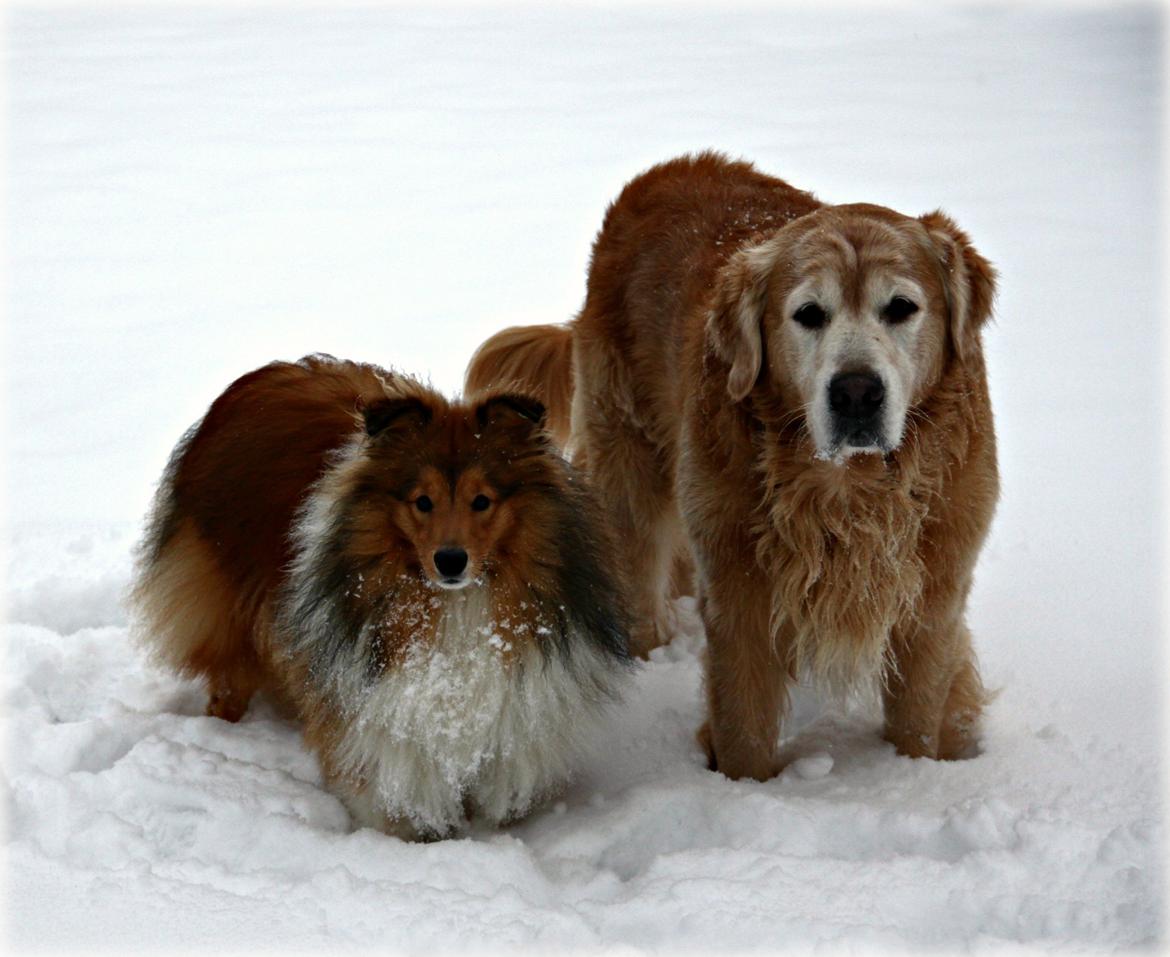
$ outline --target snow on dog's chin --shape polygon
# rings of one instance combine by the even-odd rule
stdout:
[[[892,448],[880,435],[869,432],[863,436],[853,435],[843,435],[827,414],[810,419],[810,429],[815,445],[814,459],[840,466],[853,456],[868,454],[884,455]]]
[[[814,455],[815,460],[829,462],[838,466],[844,465],[847,460],[858,455],[886,455],[891,449],[876,443],[862,446],[846,442],[839,442],[828,448],[817,450]]]
[[[861,455],[875,455],[883,457],[896,450],[900,446],[904,433],[905,414],[899,415],[888,412],[878,431],[868,430],[861,434],[855,432],[850,435],[843,435],[827,414],[818,420],[809,421],[815,445],[814,459],[840,466],[853,457]]]
[[[868,434],[864,436],[851,436],[835,438],[827,447],[819,447],[814,455],[814,459],[842,466],[848,459],[861,455],[875,455],[883,457],[896,449],[900,443],[900,434],[898,442],[890,443],[881,435]]]

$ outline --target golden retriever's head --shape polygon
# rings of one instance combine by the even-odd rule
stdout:
[[[819,456],[839,461],[858,452],[890,453],[902,442],[908,412],[928,395],[949,360],[964,361],[979,348],[979,330],[990,314],[995,278],[993,267],[971,247],[966,235],[940,211],[914,219],[876,205],[826,206],[779,229],[765,241],[739,250],[720,272],[708,329],[716,350],[730,366],[727,389],[734,401],[743,400],[759,383],[775,391],[788,408],[801,411]]]

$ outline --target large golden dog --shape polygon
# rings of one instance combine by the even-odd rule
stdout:
[[[610,208],[593,249],[585,305],[572,325],[506,330],[483,345],[468,370],[468,389],[519,383],[541,394],[578,464],[585,466],[613,521],[634,592],[634,650],[643,655],[669,636],[668,598],[683,555],[692,555],[708,642],[709,723],[699,732],[713,765],[732,777],[769,778],[781,768],[776,747],[789,684],[802,674],[839,689],[881,678],[886,736],[903,755],[955,758],[970,752],[985,696],[963,616],[973,572],[998,496],[996,451],[980,333],[991,311],[995,273],[958,227],[940,211],[914,218],[868,203],[831,206],[749,165],[708,153],[660,164],[633,180]],[[562,409],[571,394],[571,429]]]

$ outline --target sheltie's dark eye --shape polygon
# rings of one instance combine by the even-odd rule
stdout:
[[[918,311],[918,305],[906,297],[896,295],[885,307],[882,314],[884,319],[888,322],[897,324],[905,320]]]
[[[828,317],[824,309],[815,303],[809,302],[799,307],[793,316],[796,322],[808,329],[820,329],[827,323]]]
[[[427,513],[431,512],[434,506],[432,501],[427,495],[421,495],[414,503],[420,512]]]
[[[472,500],[471,505],[472,510],[477,511],[485,511],[490,507],[491,503],[489,499],[483,494],[478,495]]]

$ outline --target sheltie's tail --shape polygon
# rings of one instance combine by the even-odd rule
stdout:
[[[496,334],[483,343],[472,357],[465,376],[465,394],[469,396],[487,390],[516,390],[540,400],[547,410],[547,426],[558,444],[564,449],[569,439],[572,395],[572,329],[563,325],[512,326]]]

